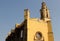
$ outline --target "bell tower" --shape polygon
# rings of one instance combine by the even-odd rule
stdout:
[[[42,2],[42,5],[40,11],[41,18],[37,19],[39,18],[30,18],[30,11],[27,9],[24,10],[24,20],[21,24],[17,24],[15,25],[15,29],[10,33],[6,39],[6,41],[54,41],[54,39],[53,35],[51,22],[50,15],[48,14],[50,14],[45,2]]]
[[[50,14],[45,2],[42,2],[42,5],[40,10],[41,18],[40,19],[34,18],[30,18],[27,22],[27,41],[54,41],[53,35],[51,22],[50,15],[48,14]]]

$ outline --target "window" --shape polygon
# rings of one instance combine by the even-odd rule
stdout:
[[[37,31],[39,32],[36,32],[34,37],[34,41],[44,41],[44,39],[41,32]]]
[[[23,36],[23,30],[21,30],[21,39]]]

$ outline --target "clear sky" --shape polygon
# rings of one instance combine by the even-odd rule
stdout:
[[[42,0],[0,0],[0,41],[5,41],[5,39],[9,31],[11,31],[12,28],[15,28],[15,24],[18,23],[20,24],[24,19],[24,9],[28,8],[30,10],[31,16],[32,17],[37,18],[41,17],[38,15],[40,15],[39,11],[41,7]],[[52,23],[52,25],[54,36],[54,40],[56,41],[60,41],[59,38],[60,40],[60,18],[59,20],[60,16],[60,0],[43,0],[46,2],[48,9],[49,7],[51,19]]]

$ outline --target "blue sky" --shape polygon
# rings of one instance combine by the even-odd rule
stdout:
[[[5,39],[9,31],[11,31],[12,28],[15,28],[15,24],[18,23],[20,24],[24,19],[24,9],[28,8],[30,10],[31,16],[29,17],[39,18],[40,16],[39,17],[40,13],[39,11],[41,7],[42,0],[0,0],[0,41],[5,41]],[[60,0],[43,0],[46,2],[48,9],[49,7],[51,19],[52,22],[52,26],[54,35],[54,39],[55,41],[59,41],[60,37],[60,31],[59,33],[60,29],[60,26],[59,28],[60,24],[60,18],[59,20],[60,14]]]

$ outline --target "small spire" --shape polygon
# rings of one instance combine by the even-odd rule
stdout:
[[[45,19],[48,18],[49,19],[50,18],[49,11],[47,7],[45,2],[42,2],[42,5],[40,11],[41,15],[41,19]]]
[[[24,17],[25,19],[29,19],[30,15],[30,13],[29,9],[24,9]]]

